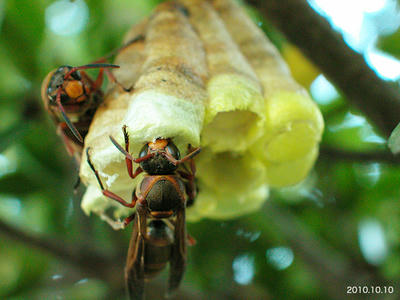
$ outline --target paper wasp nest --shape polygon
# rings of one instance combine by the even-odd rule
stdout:
[[[293,80],[287,67],[276,49],[257,26],[252,22],[240,6],[229,0],[200,1],[184,0],[179,2],[182,6],[167,2],[160,5],[149,19],[131,29],[126,38],[125,43],[141,33],[146,39],[132,44],[118,55],[115,62],[122,67],[113,73],[124,86],[134,86],[133,92],[124,92],[117,87],[111,87],[103,103],[97,111],[85,141],[85,147],[91,147],[91,158],[108,189],[130,202],[132,192],[142,177],[133,180],[128,176],[124,157],[109,140],[109,134],[123,145],[122,125],[127,125],[130,138],[130,152],[135,158],[144,144],[159,137],[172,138],[182,154],[186,154],[188,144],[202,147],[202,152],[196,158],[199,193],[194,205],[187,210],[189,221],[204,218],[230,218],[257,210],[267,198],[270,186],[278,187],[296,184],[306,177],[318,154],[318,146],[323,129],[323,121],[320,111],[303,88]],[[113,208],[115,218],[129,215],[129,210],[118,203],[103,196],[93,173],[83,157],[80,173],[82,180],[88,187],[82,202],[82,208],[88,214],[93,212],[102,216],[107,209]]]

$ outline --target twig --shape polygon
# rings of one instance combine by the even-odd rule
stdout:
[[[394,164],[400,164],[400,158],[395,156],[391,153],[387,151],[364,152],[348,151],[335,148],[325,147],[320,148],[320,156],[325,158],[339,160],[357,162],[376,162]]]
[[[270,20],[285,34],[290,41],[297,45],[312,62],[316,64],[327,77],[345,94],[348,101],[358,107],[380,130],[387,138],[400,120],[400,93],[386,81],[379,78],[368,66],[362,56],[348,47],[340,34],[333,30],[327,20],[320,16],[309,6],[305,0],[246,0],[253,5]]]

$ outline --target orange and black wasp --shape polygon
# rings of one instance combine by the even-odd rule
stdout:
[[[76,152],[80,158],[83,145],[83,140],[87,133],[94,114],[103,97],[103,93],[101,89],[103,78],[103,72],[104,68],[117,68],[120,66],[109,64],[99,64],[94,63],[77,67],[66,66],[62,66],[48,74],[42,84],[42,98],[45,107],[57,125],[57,130],[64,140],[68,152],[72,155]],[[83,70],[97,68],[100,69],[97,79],[93,81]]]
[[[119,68],[119,66],[114,64],[105,63],[105,61],[123,49],[135,42],[144,39],[144,36],[139,35],[124,45],[92,63],[76,67],[65,65],[58,68],[50,72],[45,78],[42,84],[41,95],[45,108],[48,112],[57,126],[57,131],[62,138],[69,154],[74,156],[79,164],[83,146],[83,142],[97,108],[103,100],[102,84],[105,72],[111,82],[114,82],[126,91],[130,91],[133,88],[124,88],[116,79],[110,69]],[[94,80],[84,71],[90,69],[99,69],[98,77]]]

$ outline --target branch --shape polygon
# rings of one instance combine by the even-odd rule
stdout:
[[[84,271],[93,276],[96,276],[108,280],[111,276],[107,273],[109,268],[112,263],[108,257],[105,257],[99,253],[82,246],[76,246],[68,243],[62,240],[51,239],[37,236],[26,233],[0,220],[0,233],[12,239],[51,254],[58,258],[63,262],[66,262]],[[123,265],[122,261],[118,261],[113,263]]]
[[[336,249],[329,245],[308,229],[302,221],[294,216],[290,211],[273,203],[273,201],[269,201],[265,206],[264,212],[269,221],[275,225],[278,231],[288,242],[296,254],[298,254],[311,269],[319,280],[324,283],[323,287],[330,293],[332,299],[348,299],[345,293],[346,286],[353,285],[374,285],[387,286],[394,284],[386,279],[375,269],[366,264],[361,265],[350,258],[343,255],[341,249]],[[353,299],[367,299],[364,293],[359,295],[353,295]],[[398,298],[398,291],[395,291],[394,299]]]
[[[320,152],[321,156],[329,159],[333,159],[346,161],[359,162],[372,162],[387,163],[400,164],[400,158],[395,156],[391,153],[386,151],[364,152],[348,151],[335,148],[325,147],[321,147]]]
[[[302,51],[343,93],[349,102],[357,107],[377,126],[387,138],[400,120],[400,93],[386,81],[382,80],[367,65],[362,55],[358,54],[347,46],[341,35],[333,30],[327,20],[320,16],[309,6],[305,0],[246,0],[253,5],[282,31],[292,43],[296,44]]]

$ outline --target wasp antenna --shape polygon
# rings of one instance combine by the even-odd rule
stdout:
[[[66,79],[74,72],[78,70],[90,69],[103,68],[120,68],[120,66],[118,65],[106,63],[91,63],[93,64],[89,64],[71,68],[71,70],[65,74],[64,79]]]
[[[191,152],[185,156],[185,157],[178,161],[180,162],[178,163],[182,163],[189,159],[193,158],[195,156],[201,152],[201,148],[199,147],[191,150],[193,151]]]
[[[121,145],[111,136],[109,136],[109,137],[111,141],[118,150],[125,155],[125,157],[133,161],[135,161],[135,160]]]
[[[149,159],[153,157],[154,157],[155,154],[153,153],[148,153],[148,154],[144,156],[133,160],[136,163],[140,163]]]
[[[61,91],[60,89],[57,93],[56,102],[66,123],[68,127],[69,127],[71,131],[78,140],[79,141],[82,143],[83,143],[83,139],[82,137],[76,128],[72,123],[68,117],[61,103]]]
[[[139,41],[143,41],[145,38],[146,37],[142,34],[140,34],[136,36],[130,40],[124,45],[118,49],[116,49],[118,52],[131,45]]]
[[[166,158],[167,158],[169,162],[171,162],[174,166],[178,166],[176,165],[180,164],[180,160],[176,160],[172,155],[167,152],[162,152],[161,155],[162,155]]]
[[[79,70],[82,69],[99,68],[120,68],[120,66],[118,65],[106,63],[91,63],[93,64],[88,64],[77,67],[75,68]]]

